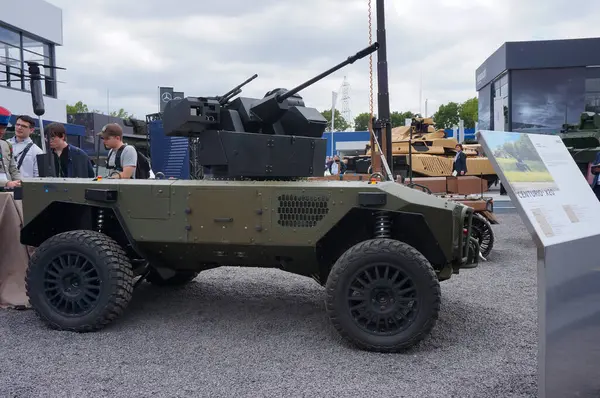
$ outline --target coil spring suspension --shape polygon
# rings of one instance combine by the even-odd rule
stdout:
[[[375,238],[391,238],[391,221],[390,217],[388,213],[384,211],[376,212],[375,219]]]
[[[104,213],[104,209],[101,208],[97,210],[96,227],[97,232],[103,232],[104,219],[105,215]]]

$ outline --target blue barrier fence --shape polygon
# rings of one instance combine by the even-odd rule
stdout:
[[[476,140],[475,132],[476,132],[474,128],[465,128],[465,140]],[[448,138],[456,138],[458,137],[454,137],[454,131],[451,129],[445,129],[446,135],[447,133]]]
[[[162,121],[158,120],[149,123],[148,126],[150,138],[150,153],[153,172],[163,172],[167,178],[173,177],[179,179],[189,179],[190,174],[189,149],[188,141],[187,137],[177,137],[165,136]]]

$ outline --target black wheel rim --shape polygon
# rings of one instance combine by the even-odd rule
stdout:
[[[474,218],[472,225],[472,231],[471,236],[475,238],[478,242],[480,247],[480,253],[486,253],[490,247],[491,241],[491,231],[484,222]]]
[[[102,282],[96,265],[85,256],[79,253],[65,253],[54,258],[45,266],[44,279],[44,296],[48,304],[57,312],[64,316],[71,317],[84,315],[92,310],[99,301]]]
[[[359,328],[370,334],[381,336],[388,336],[397,334],[409,327],[416,317],[418,310],[417,288],[411,278],[399,267],[392,264],[384,263],[380,264],[372,264],[364,267],[353,275],[349,286],[347,298],[350,313],[353,320]]]

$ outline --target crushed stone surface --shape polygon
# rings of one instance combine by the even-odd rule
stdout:
[[[498,214],[500,225],[494,225],[496,243],[488,261],[442,282],[442,314],[431,335],[416,348],[402,354],[376,354],[357,350],[343,342],[329,323],[324,306],[324,289],[311,279],[289,274],[279,270],[224,268],[206,271],[190,284],[179,288],[158,288],[145,283],[138,288],[125,314],[106,329],[96,333],[78,334],[50,330],[40,322],[33,311],[0,310],[0,397],[7,397],[232,397],[355,397],[370,396],[467,398],[472,397],[535,397],[537,393],[537,312],[536,247],[517,214]]]

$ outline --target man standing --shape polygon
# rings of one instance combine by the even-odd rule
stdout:
[[[17,168],[11,145],[6,140],[2,139],[10,120],[11,114],[6,108],[0,107],[0,187],[12,188],[20,186],[22,177]]]
[[[66,130],[63,124],[57,122],[48,124],[45,128],[49,138],[49,145],[52,151],[54,158],[55,173],[57,177],[70,178],[91,178],[95,177],[94,169],[88,155],[81,149],[73,145],[67,143]],[[77,171],[73,166],[73,156],[79,156],[85,158],[87,162],[86,170],[82,171]]]
[[[37,155],[42,154],[44,151],[35,144],[30,137],[35,128],[35,121],[31,116],[23,115],[17,118],[15,126],[15,136],[7,141],[12,145],[12,146],[17,167],[23,178],[38,177],[39,173],[37,162]]]
[[[121,126],[116,123],[111,123],[104,126],[102,130],[98,135],[103,139],[105,145],[109,150],[107,161],[107,166],[110,178],[131,179],[135,179],[135,173],[137,165],[138,156],[135,147],[128,145],[123,142],[123,131]]]
[[[457,152],[453,162],[453,170],[452,175],[455,176],[459,175],[462,176],[466,175],[467,171],[467,165],[466,156],[463,151],[463,147],[462,144],[457,144],[455,147],[456,152]]]
[[[347,167],[345,163],[340,161],[339,155],[335,155],[332,162],[331,160],[329,163],[327,169],[329,171],[330,175],[343,175],[345,172]]]

